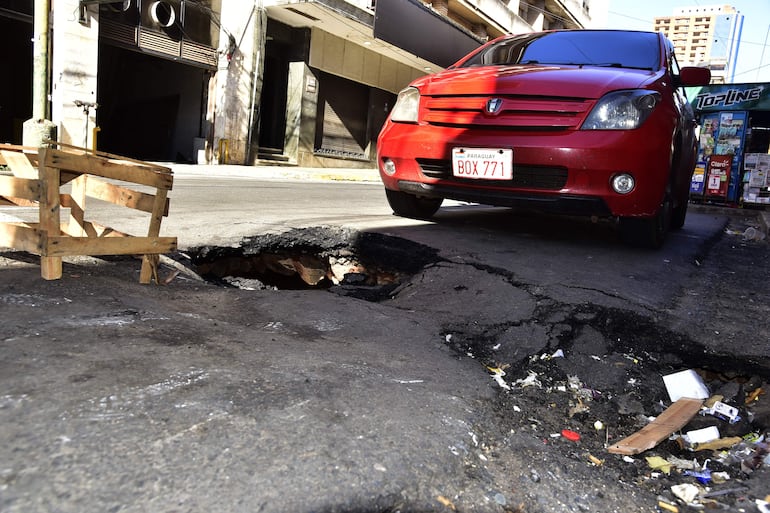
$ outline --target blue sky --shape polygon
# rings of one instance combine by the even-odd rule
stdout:
[[[608,28],[643,30],[653,30],[653,17],[673,15],[675,7],[725,5],[731,5],[744,15],[744,21],[734,82],[770,82],[770,45],[768,31],[770,27],[770,0],[680,0],[608,0],[608,14],[606,24]]]

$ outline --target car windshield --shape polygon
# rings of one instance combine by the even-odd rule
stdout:
[[[540,34],[526,34],[503,40],[483,49],[461,65],[462,67],[496,65],[523,64],[537,64],[616,67],[655,70],[660,66],[659,36],[650,32],[577,30],[573,31],[551,32]]]

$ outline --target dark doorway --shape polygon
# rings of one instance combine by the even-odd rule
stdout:
[[[100,47],[99,64],[97,122],[100,128],[97,145],[99,150],[145,160],[175,162],[194,162],[194,139],[202,136],[209,76],[207,70],[138,52],[102,43]]]
[[[0,56],[6,70],[10,71],[0,81],[0,142],[22,144],[23,123],[32,117],[32,92],[33,32],[32,17],[21,14],[14,16],[9,13],[0,13],[0,32],[3,36],[4,42],[0,50]]]
[[[260,102],[259,141],[260,153],[276,154],[281,155],[284,149],[286,126],[286,110],[289,64],[289,49],[287,45],[273,40],[268,40],[266,44],[263,85]]]

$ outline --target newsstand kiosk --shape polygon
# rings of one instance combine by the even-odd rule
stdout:
[[[697,162],[691,183],[690,196],[691,200],[735,205],[742,204],[770,205],[770,94],[770,83],[749,83],[712,85],[688,89],[688,96],[699,120],[700,132]]]

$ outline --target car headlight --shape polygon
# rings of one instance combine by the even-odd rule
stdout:
[[[582,125],[582,130],[628,130],[638,128],[648,117],[660,101],[660,94],[656,92],[643,90],[629,90],[612,92],[602,97],[592,110]]]
[[[395,122],[405,122],[416,123],[418,119],[418,115],[420,98],[420,93],[415,87],[408,87],[399,93],[394,107],[391,113],[391,120]]]

